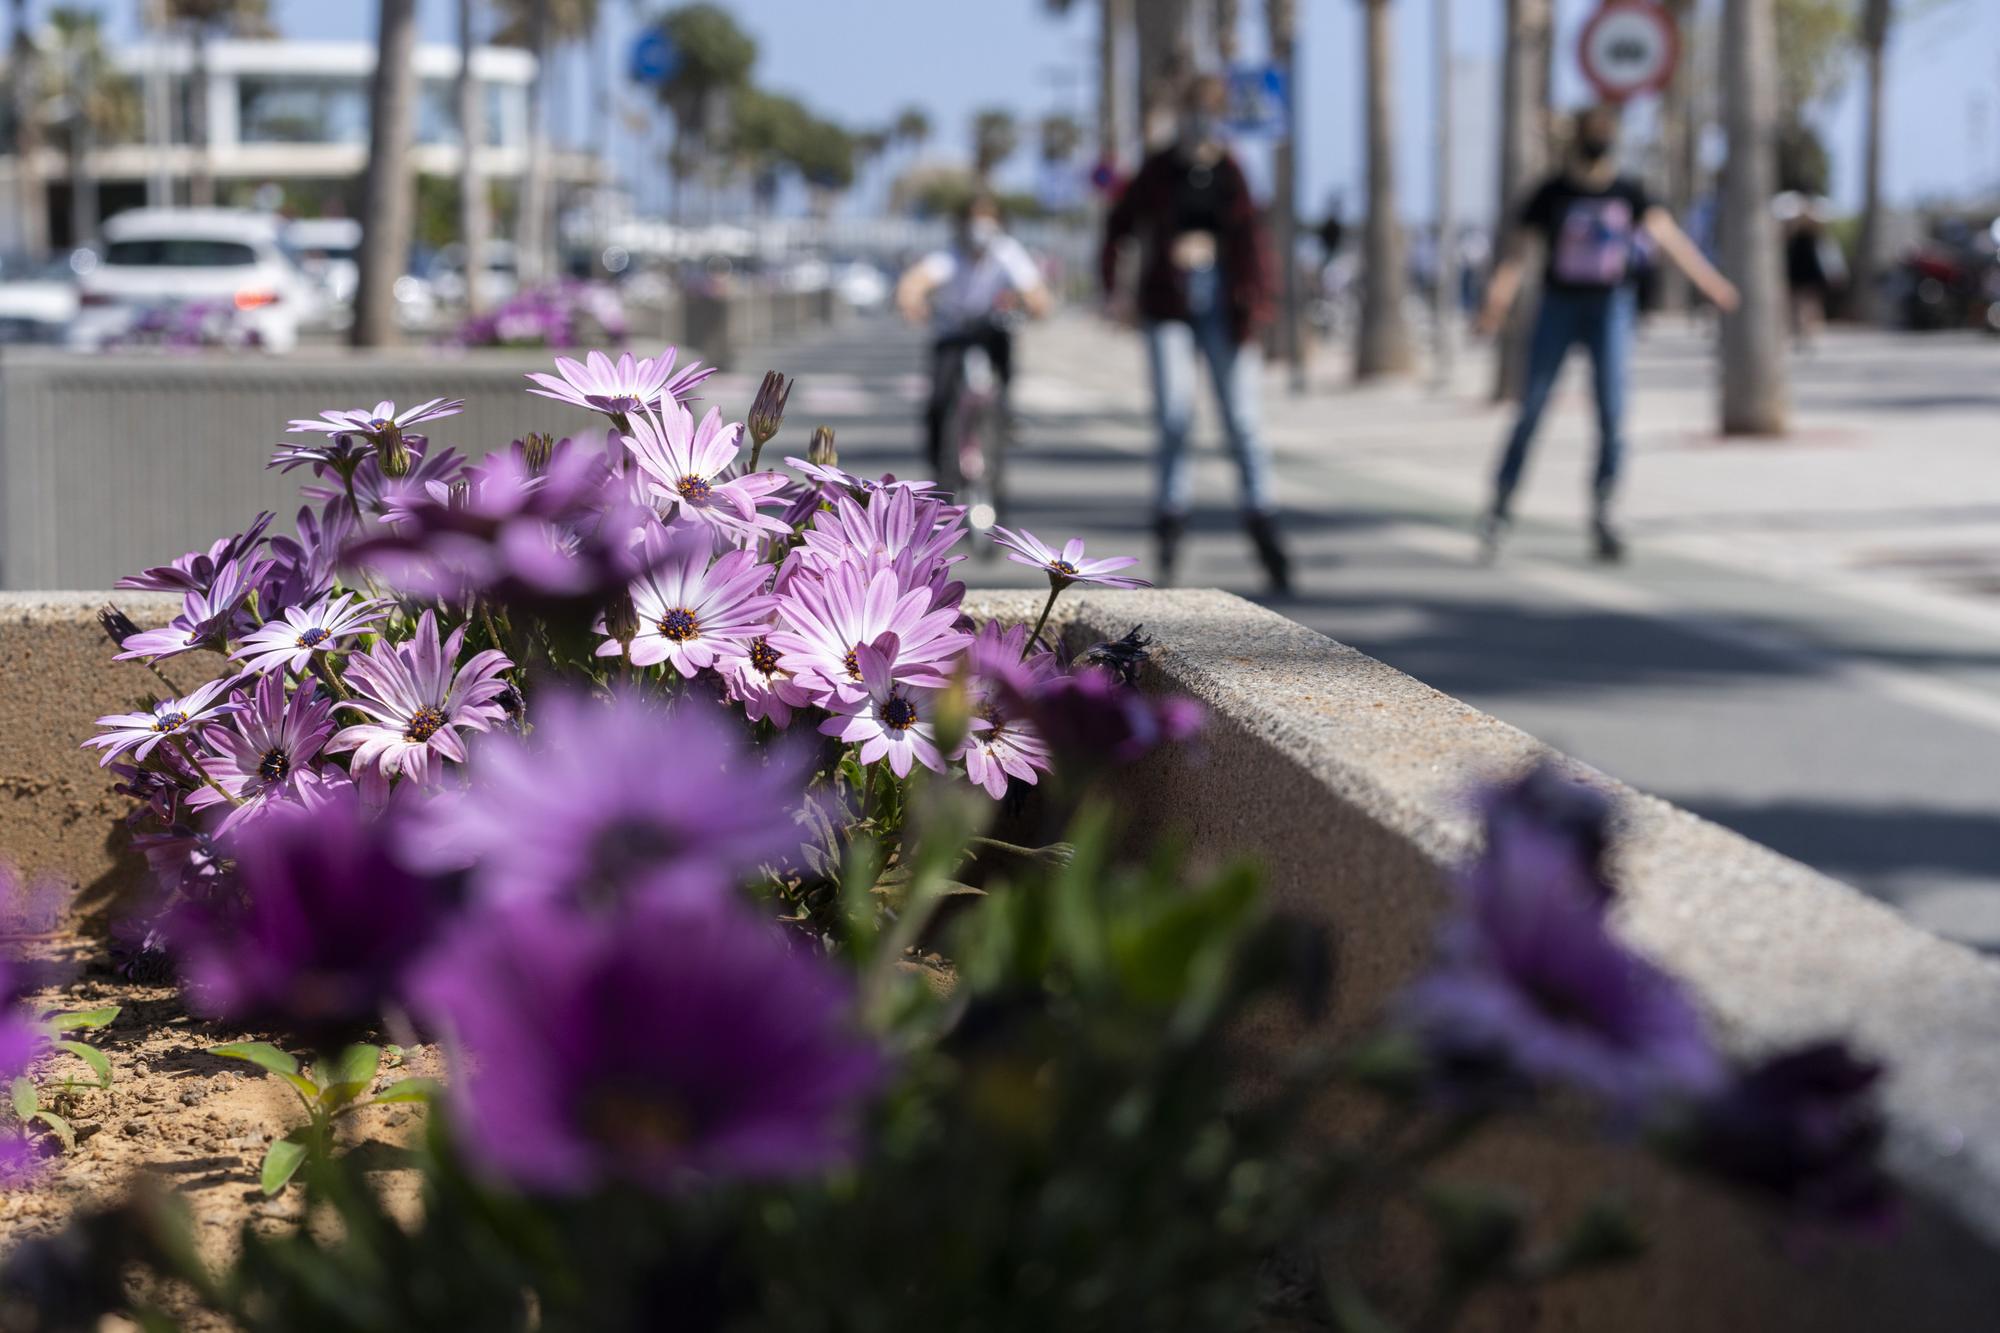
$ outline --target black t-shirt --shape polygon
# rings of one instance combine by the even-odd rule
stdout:
[[[1604,291],[1614,289],[1637,275],[1635,249],[1642,219],[1652,204],[1641,183],[1621,176],[1599,190],[1582,186],[1563,173],[1546,180],[1530,198],[1518,217],[1521,225],[1541,233],[1546,241],[1545,286],[1568,291]]]
[[[1223,189],[1213,164],[1203,166],[1183,158],[1176,160],[1173,233],[1178,236],[1192,232],[1220,233],[1225,205]]]

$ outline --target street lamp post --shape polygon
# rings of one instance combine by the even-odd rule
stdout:
[[[1453,66],[1451,32],[1452,0],[1434,0],[1434,20],[1436,51],[1435,203],[1435,258],[1433,291],[1434,351],[1433,382],[1438,392],[1448,391],[1452,378],[1455,351],[1452,324],[1452,306],[1457,274],[1456,250],[1452,237],[1455,228],[1453,178]]]

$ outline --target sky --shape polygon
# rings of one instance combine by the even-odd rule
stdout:
[[[962,153],[972,113],[984,106],[1007,106],[1025,119],[1062,108],[1089,120],[1094,63],[1093,5],[1081,3],[1065,21],[1049,17],[1041,0],[737,0],[726,5],[760,44],[757,78],[767,87],[797,95],[830,117],[852,125],[884,124],[906,103],[926,106],[935,125],[932,154]],[[2000,0],[1931,0],[1935,5],[1901,27],[1890,52],[1885,189],[1893,203],[1914,203],[1980,188],[2000,193]],[[1362,201],[1361,6],[1353,0],[1298,0],[1301,29],[1301,209],[1313,214],[1338,190],[1352,212]],[[1455,182],[1461,215],[1490,213],[1496,143],[1501,0],[1448,0],[1452,14]],[[1406,215],[1427,216],[1434,196],[1435,0],[1396,0],[1393,42],[1397,80],[1398,180]],[[373,0],[271,0],[274,16],[284,35],[301,38],[373,38]],[[1817,118],[1833,157],[1835,202],[1852,208],[1860,197],[1861,92],[1858,76]],[[1575,60],[1577,34],[1598,0],[1558,0],[1557,101],[1576,106],[1589,97]],[[567,88],[557,107],[556,135],[587,136],[591,68],[579,54],[557,74]],[[641,15],[666,6],[648,0],[603,0],[620,60]],[[455,0],[417,0],[425,40],[453,40]],[[1262,4],[1245,2],[1245,56],[1259,52]],[[130,23],[131,0],[102,0],[115,31]],[[1032,179],[1026,150],[1011,168],[1016,184]],[[628,137],[618,156],[633,162],[638,145]],[[620,76],[621,96],[642,105]]]

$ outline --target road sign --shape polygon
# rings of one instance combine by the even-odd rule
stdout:
[[[649,85],[663,84],[672,78],[680,63],[678,50],[664,32],[657,28],[648,28],[640,33],[632,45],[629,62],[629,75],[634,82]]]
[[[1602,98],[1610,102],[1623,102],[1637,96],[1663,89],[1671,79],[1680,54],[1678,28],[1672,14],[1654,0],[1606,0],[1583,28],[1578,55],[1584,74]]]
[[[1227,124],[1233,132],[1247,136],[1278,138],[1284,134],[1289,91],[1283,69],[1272,63],[1239,66],[1231,70],[1228,82]]]

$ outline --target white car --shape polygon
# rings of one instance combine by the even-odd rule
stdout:
[[[131,337],[152,323],[199,308],[235,335],[273,352],[288,352],[297,346],[301,324],[317,316],[321,302],[312,280],[293,260],[284,243],[283,220],[269,214],[229,209],[138,209],[115,215],[104,224],[96,264],[80,275],[80,308],[67,340],[74,349],[95,350]]]
[[[0,344],[16,343],[39,344],[61,344],[78,308],[76,275],[67,256],[36,262],[8,255],[0,258]]]
[[[362,238],[362,223],[352,218],[297,219],[287,225],[285,236],[288,247],[306,273],[319,283],[330,325],[341,328],[350,322],[359,277],[358,254]]]

